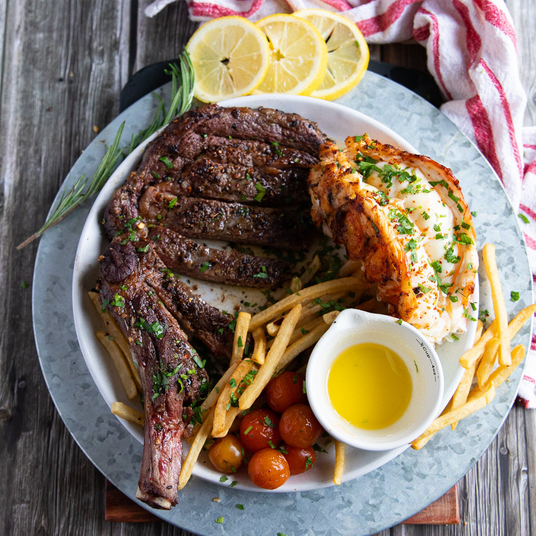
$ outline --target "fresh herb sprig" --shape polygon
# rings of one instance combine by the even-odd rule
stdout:
[[[128,146],[121,148],[119,146],[125,123],[121,124],[115,136],[113,143],[108,148],[91,180],[83,175],[78,179],[73,187],[62,195],[57,206],[41,228],[16,248],[20,250],[38,238],[49,229],[61,221],[82,204],[101,190],[116,168],[117,164],[145,140],[157,131],[171,122],[176,115],[181,115],[190,109],[192,103],[195,80],[195,73],[188,53],[185,49],[179,59],[179,64],[170,64],[170,69],[165,71],[172,76],[172,86],[170,107],[168,111],[161,96],[155,94],[159,100],[156,113],[150,125],[135,136],[133,135]]]

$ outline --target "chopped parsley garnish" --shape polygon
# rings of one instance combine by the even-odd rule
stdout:
[[[404,250],[407,252],[411,251],[411,253],[410,258],[412,263],[414,263],[418,262],[418,256],[416,251],[417,247],[417,242],[416,240],[412,238],[405,246]]]
[[[510,298],[512,302],[517,302],[520,298],[520,293],[515,291],[511,291],[511,298]]]
[[[463,244],[474,245],[474,242],[471,237],[464,233],[459,233],[461,234],[455,235],[458,242]]]
[[[120,307],[120,308],[124,307],[125,303],[125,299],[117,293],[116,293],[113,299],[109,304],[115,307]]]
[[[276,149],[276,153],[278,157],[282,156],[282,152],[279,146],[279,143],[277,142],[272,142],[272,144]]]
[[[275,428],[275,425],[268,416],[265,416],[264,421],[265,424],[271,428]]]
[[[228,478],[226,475],[222,475],[220,478],[220,482],[224,483],[225,482],[229,479]]]
[[[269,439],[268,443],[270,447],[270,448],[275,449],[276,449],[276,447],[272,441],[270,440]]]
[[[240,348],[244,347],[243,346],[243,342],[241,336],[238,337],[237,346]]]
[[[146,246],[142,247],[138,247],[136,251],[142,253],[147,253],[149,250],[149,245],[147,244]]]
[[[458,297],[456,296],[450,295],[449,297],[450,301],[454,303],[458,302]]]
[[[306,388],[306,384],[305,380],[303,380],[302,389],[303,393],[306,394],[307,392]]]
[[[418,283],[418,286],[421,291],[425,294],[426,294],[432,290],[430,287],[427,287],[423,285],[420,283]]]
[[[399,318],[396,322],[397,324],[402,325],[402,320],[400,319]]]
[[[479,319],[480,319],[482,323],[486,323],[489,316],[489,312],[486,308],[486,310],[480,310],[479,315]]]
[[[177,202],[178,198],[176,197],[170,201],[168,205],[168,209],[172,209],[174,207]]]
[[[218,517],[215,521],[215,523],[222,524],[224,523],[224,518],[225,517],[222,516]]]
[[[410,235],[414,233],[414,224],[404,215],[397,209],[391,209],[388,214],[389,220],[397,224],[396,230],[400,234],[406,234]]]
[[[246,435],[252,430],[252,426],[248,427],[244,432],[244,435]]]
[[[238,481],[232,481],[230,485],[231,488],[236,486],[238,483]]]
[[[160,367],[155,373],[152,377],[153,381],[153,393],[152,400],[154,400],[160,395],[164,395],[167,391],[169,387],[169,382],[170,378],[177,374],[181,366],[179,365],[173,369],[164,369],[161,361],[160,363]],[[182,384],[179,380],[181,387],[182,392]]]
[[[204,368],[206,363],[206,360],[201,360],[197,353],[194,353],[192,357],[193,357],[194,362],[201,368]]]
[[[309,330],[306,330],[306,329],[302,327],[303,328],[300,328],[301,333],[304,335],[308,334],[309,332]]]
[[[425,220],[426,220],[430,219],[430,215],[427,212],[423,211],[422,214],[421,214],[424,219]]]
[[[268,276],[266,267],[263,265],[261,268],[261,272],[258,273],[252,276],[255,278],[257,278],[266,279]]]
[[[266,191],[264,187],[259,183],[255,183],[255,187],[258,193],[255,195],[254,200],[258,202],[261,202],[265,195]]]
[[[321,447],[316,443],[314,444],[313,445],[313,450],[317,452],[326,453],[327,453],[327,450],[326,450]]]
[[[306,464],[305,468],[306,472],[311,466],[312,468],[313,464],[311,457],[307,457],[306,460]]]
[[[518,216],[525,224],[529,224],[529,220],[525,215],[520,213]]]
[[[163,162],[167,169],[171,169],[174,167],[173,164],[167,157],[163,156],[158,159],[162,162]]]
[[[207,261],[201,266],[200,270],[201,272],[205,272],[211,265],[211,263]]]
[[[461,259],[461,257],[459,256],[454,255],[454,247],[455,246],[451,245],[446,250],[445,257],[446,261],[453,264],[458,263]]]
[[[244,505],[240,504],[236,504],[236,506],[235,504],[236,508],[243,511],[244,509]]]

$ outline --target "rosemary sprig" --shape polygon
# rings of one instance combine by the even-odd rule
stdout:
[[[135,136],[133,135],[129,145],[123,148],[118,147],[125,124],[123,122],[117,132],[113,142],[106,152],[91,180],[82,175],[71,189],[62,195],[57,206],[41,228],[26,240],[16,247],[18,251],[39,237],[50,228],[61,221],[82,204],[101,190],[116,168],[119,161],[126,157],[139,145],[157,131],[171,122],[176,115],[181,115],[190,109],[193,98],[193,90],[195,82],[195,73],[189,56],[186,49],[179,58],[180,67],[175,64],[170,64],[170,70],[165,72],[172,75],[172,87],[170,108],[167,112],[164,101],[160,96],[155,94],[159,100],[157,111],[150,125]]]

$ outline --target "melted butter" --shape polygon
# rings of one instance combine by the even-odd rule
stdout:
[[[358,428],[372,430],[386,428],[400,419],[408,407],[412,393],[412,380],[406,365],[400,356],[390,349],[376,343],[361,343],[345,349],[335,360],[328,374],[328,392],[331,403],[339,415],[349,423]]]

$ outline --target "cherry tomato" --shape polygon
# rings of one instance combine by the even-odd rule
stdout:
[[[289,465],[283,454],[271,448],[266,448],[255,453],[249,462],[248,467],[248,472],[253,483],[259,487],[266,489],[276,489],[285,483],[288,479],[290,475]]]
[[[280,444],[281,440],[279,429],[279,418],[272,410],[259,409],[251,412],[244,417],[240,426],[240,440],[245,447],[253,453],[265,448],[275,448]]]
[[[294,447],[285,444],[280,449],[284,455],[289,465],[290,473],[292,475],[300,474],[305,472],[312,468],[316,460],[315,452],[313,447],[306,447],[304,448]]]
[[[284,372],[270,381],[265,390],[267,397],[268,404],[270,408],[277,412],[282,413],[292,405],[307,402],[307,396],[303,391],[303,387],[305,379],[303,375],[292,372]]]
[[[242,461],[242,444],[234,435],[229,434],[224,437],[216,440],[211,446],[209,452],[209,459],[216,469],[220,472],[229,474],[236,472],[240,466]]]
[[[281,437],[285,443],[295,447],[310,447],[318,438],[322,432],[322,428],[309,406],[304,404],[295,404],[286,410],[281,417],[280,421],[279,430]]]

